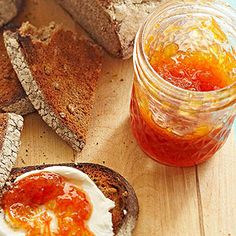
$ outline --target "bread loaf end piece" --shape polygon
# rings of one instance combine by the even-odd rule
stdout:
[[[144,1],[130,0],[125,1],[121,0],[58,0],[59,3],[91,36],[111,54],[114,56],[120,57],[124,59],[129,58],[132,54],[135,36],[139,28],[146,18],[160,3],[158,0],[148,0]]]

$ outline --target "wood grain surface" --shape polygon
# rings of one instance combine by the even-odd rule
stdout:
[[[86,146],[82,152],[77,154],[48,127],[36,113],[29,115],[25,117],[25,124],[22,136],[22,144],[18,160],[17,166],[48,163],[81,162],[92,162],[105,165],[119,172],[132,184],[137,194],[140,205],[140,211],[139,220],[133,236],[144,236],[148,235],[159,236],[236,236],[236,191],[235,187],[236,179],[236,148],[233,135],[231,135],[227,143],[217,155],[209,161],[197,167],[189,168],[173,168],[160,165],[147,157],[138,147],[131,133],[129,118],[129,103],[133,77],[132,60],[122,61],[105,55],[103,70],[98,88]],[[63,24],[66,28],[71,29],[84,36],[84,33],[62,9],[52,0],[27,0],[23,12],[15,21],[18,23],[28,20],[37,26],[44,25],[52,21]]]

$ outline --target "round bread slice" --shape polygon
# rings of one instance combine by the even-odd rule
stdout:
[[[138,200],[133,188],[126,180],[126,179],[116,172],[108,168],[101,165],[89,163],[81,163],[75,164],[72,163],[68,164],[60,164],[60,166],[66,166],[73,167],[87,174],[95,183],[105,196],[115,202],[115,208],[111,209],[114,234],[117,236],[131,236],[132,232],[135,227],[137,221],[139,210]],[[31,166],[13,169],[9,178],[3,190],[3,191],[7,191],[8,187],[14,182],[17,177],[27,172],[34,170],[40,170],[50,166],[56,166],[54,165],[41,165],[37,166]]]
[[[3,113],[5,114],[0,114],[0,189],[4,186],[15,163],[17,158],[17,153],[19,149],[20,143],[20,136],[23,125],[23,118],[22,116],[11,113]]]
[[[17,14],[22,4],[22,0],[0,0],[0,27],[6,24],[14,18]]]

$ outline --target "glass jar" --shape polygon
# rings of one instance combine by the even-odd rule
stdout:
[[[184,167],[197,165],[211,157],[220,149],[225,142],[230,132],[235,117],[236,87],[236,12],[229,6],[219,1],[211,1],[187,0],[183,1],[173,0],[162,4],[146,21],[137,34],[133,57],[135,74],[131,102],[131,124],[133,133],[138,143],[145,153],[155,160],[166,165]],[[160,46],[170,52],[174,45],[178,45],[178,50],[185,52],[200,52],[210,56],[206,64],[214,64],[212,58],[216,59],[231,83],[223,88],[207,92],[187,90],[176,86],[166,80],[152,68],[150,62]]]

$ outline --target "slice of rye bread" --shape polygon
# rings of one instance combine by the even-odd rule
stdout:
[[[24,115],[34,111],[34,109],[19,81],[8,56],[5,47],[2,34],[3,33],[0,29],[0,112],[7,112],[14,113],[22,115]]]
[[[57,0],[62,7],[72,16],[74,20],[78,22],[91,36],[111,54],[123,58],[129,58],[132,54],[135,36],[140,26],[148,15],[159,5],[161,0],[146,0],[144,1],[130,0],[62,0]]]
[[[137,197],[134,190],[124,177],[112,170],[106,167],[97,164],[87,163],[82,163],[74,164],[61,164],[61,166],[66,166],[73,167],[86,173],[95,183],[98,187],[104,194],[108,198],[115,202],[115,208],[111,210],[114,233],[117,236],[131,236],[132,232],[135,227],[137,221],[139,209]],[[38,166],[31,166],[20,168],[14,168],[11,173],[9,178],[2,192],[7,191],[8,187],[14,182],[17,177],[24,173],[34,170],[40,170],[47,167],[56,165],[42,165]],[[0,204],[1,206],[1,199]]]
[[[70,31],[66,31],[52,23],[47,27],[37,29],[28,23],[24,23],[18,31],[14,32],[8,30],[4,32],[4,36],[5,44],[13,66],[24,89],[34,107],[42,117],[44,121],[77,151],[81,151],[85,144],[89,121],[93,105],[96,86],[101,70],[101,65],[102,57],[100,48],[89,40],[77,38],[75,34]]]
[[[6,24],[14,18],[17,14],[20,9],[20,8],[22,4],[22,0],[0,0],[0,27]]]
[[[5,184],[6,180],[7,180],[12,169],[16,161],[17,155],[18,150],[20,145],[20,137],[21,131],[23,127],[23,117],[19,115],[11,113],[3,113],[1,114],[0,115],[0,190]]]

